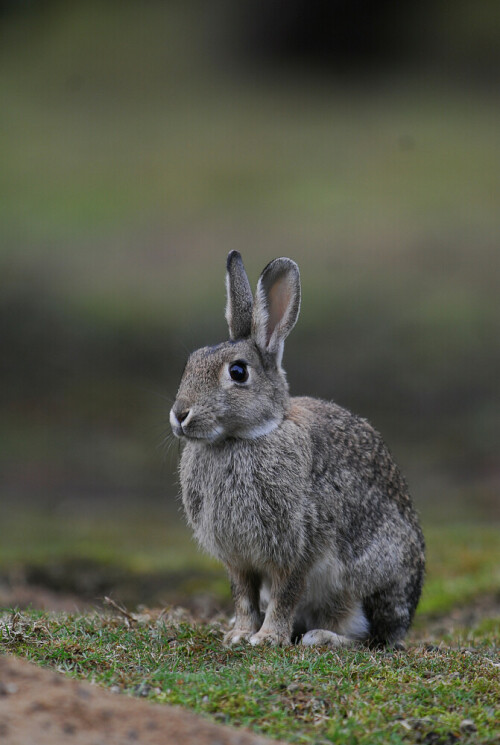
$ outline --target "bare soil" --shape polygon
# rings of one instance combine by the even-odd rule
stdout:
[[[194,714],[179,708],[142,701],[111,692],[84,682],[78,682],[11,656],[0,657],[0,740],[7,745],[69,745],[122,745],[138,743],[147,745],[269,745],[272,741],[242,729],[213,724]]]

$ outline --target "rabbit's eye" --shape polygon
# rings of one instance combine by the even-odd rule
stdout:
[[[242,383],[248,380],[249,375],[246,363],[242,361],[236,361],[229,366],[229,373],[232,380],[236,382]]]

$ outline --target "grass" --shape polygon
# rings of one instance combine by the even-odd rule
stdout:
[[[419,610],[424,615],[440,614],[450,612],[454,607],[473,602],[475,597],[488,593],[494,593],[500,591],[500,549],[498,537],[498,526],[469,525],[465,524],[444,527],[434,526],[425,528],[427,547],[427,575]]]
[[[198,550],[190,532],[175,510],[164,510],[155,505],[142,505],[142,510],[127,508],[122,502],[119,509],[107,504],[101,509],[87,503],[87,514],[80,513],[81,505],[68,506],[68,511],[51,512],[35,509],[18,510],[14,508],[2,511],[2,540],[0,546],[0,570],[14,564],[28,564],[43,565],[49,562],[66,562],[78,559],[110,566],[117,566],[129,572],[141,573],[182,569],[188,567],[199,569],[217,565]]]
[[[157,702],[182,705],[217,721],[246,726],[264,734],[298,743],[408,743],[497,742],[498,705],[500,694],[498,651],[499,621],[467,631],[457,631],[440,644],[412,643],[405,652],[357,650],[329,651],[296,647],[285,649],[254,649],[244,645],[228,650],[221,644],[221,623],[197,624],[173,611],[160,614],[143,614],[132,620],[107,614],[80,616],[52,616],[33,613],[5,613],[0,624],[1,645],[3,649],[74,676]]]
[[[427,529],[428,576],[415,627],[406,651],[357,649],[329,651],[296,647],[285,649],[256,649],[243,645],[227,650],[221,643],[227,620],[221,616],[210,623],[199,623],[186,612],[173,607],[132,613],[106,610],[78,615],[54,614],[6,609],[0,617],[0,649],[54,668],[66,674],[161,703],[179,704],[220,722],[249,727],[264,734],[298,743],[440,743],[498,743],[500,620],[481,613],[467,626],[460,626],[455,613],[466,604],[479,605],[485,592],[494,598],[500,586],[498,532],[495,526],[461,526]],[[140,568],[167,568],[159,560],[159,532],[150,531],[149,551],[139,543],[149,534],[144,525],[138,527],[134,547],[129,552],[110,535],[109,551],[140,578]],[[188,563],[192,548],[181,530],[179,539],[172,546]],[[61,542],[54,554],[62,561],[71,555]],[[441,617],[439,636],[434,630],[436,616]],[[94,535],[94,549],[100,543]]]

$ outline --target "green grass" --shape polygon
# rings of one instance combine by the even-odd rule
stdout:
[[[479,595],[500,592],[500,553],[499,526],[464,525],[440,526],[428,526],[425,530],[427,549],[427,574],[419,610],[421,614],[445,613],[457,606],[471,602]]]
[[[405,652],[356,650],[331,651],[296,648],[280,649],[226,648],[221,644],[222,629],[219,623],[197,625],[172,611],[162,614],[144,614],[135,621],[105,614],[82,616],[52,616],[33,613],[5,613],[0,623],[1,648],[68,674],[158,702],[183,705],[217,721],[250,727],[261,733],[299,743],[400,743],[497,742],[500,692],[498,659],[499,623],[493,621],[486,627],[456,633],[438,646],[412,642]],[[474,732],[469,735],[460,730],[463,720],[472,720]]]
[[[456,614],[467,605],[480,607],[486,592],[494,602],[500,588],[498,530],[496,526],[459,526],[427,528],[428,572],[423,597],[406,651],[373,651],[365,649],[330,651],[299,648],[256,649],[243,645],[228,650],[221,644],[227,618],[207,624],[197,623],[188,613],[172,608],[125,614],[107,610],[81,615],[52,614],[6,609],[0,617],[0,649],[131,695],[142,696],[158,702],[183,705],[217,721],[249,727],[270,736],[300,743],[436,743],[497,743],[500,693],[500,622],[492,610],[477,614],[469,627],[461,626]],[[106,562],[127,568],[140,583],[141,573],[154,569],[168,571],[160,549],[164,543],[165,557],[176,554],[177,568],[184,562],[202,574],[205,558],[192,556],[193,546],[186,531],[171,523],[165,533],[142,520],[127,530],[117,519],[116,533],[108,532]],[[102,524],[101,533],[75,521],[74,547],[53,533],[52,560],[68,561],[77,549],[97,558],[107,523]],[[14,559],[15,551],[6,544],[0,553],[0,564],[5,569]],[[209,590],[228,594],[222,571],[211,565],[221,584]],[[473,721],[473,731],[465,731],[464,719]],[[39,545],[38,561],[43,561],[43,550]],[[439,617],[439,632],[435,631],[435,617]],[[19,548],[16,560],[23,559]]]
[[[128,508],[122,504],[119,509],[106,504],[102,510],[93,505],[85,516],[79,510],[53,513],[34,509],[19,510],[13,508],[2,513],[2,539],[0,545],[0,570],[14,564],[34,564],[43,565],[49,562],[68,562],[76,559],[116,566],[130,572],[146,572],[215,566],[215,562],[199,551],[191,533],[178,513],[147,504],[143,505],[141,510]]]

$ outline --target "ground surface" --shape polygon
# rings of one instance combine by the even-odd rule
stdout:
[[[500,742],[500,715],[499,596],[489,595],[441,617],[420,618],[409,638],[407,651],[272,649],[251,649],[244,644],[227,651],[220,641],[228,620],[223,616],[201,623],[188,612],[177,609],[131,613],[112,604],[106,611],[79,613],[4,612],[0,619],[0,649],[56,669],[56,674],[8,655],[0,658],[0,734],[7,745],[80,743],[86,745],[125,743],[178,743],[249,744],[263,742],[262,734],[289,742],[322,744],[423,743],[427,745],[493,745]],[[244,729],[225,728],[219,723],[235,725]],[[182,704],[186,709],[157,704]],[[205,715],[201,719],[186,708]],[[258,731],[250,734],[245,727]]]
[[[149,719],[149,706],[169,713],[172,704],[186,709],[186,722],[190,723],[194,712],[213,724],[252,729],[256,734],[294,743],[350,745],[453,745],[497,745],[500,741],[500,593],[498,526],[492,525],[439,526],[426,528],[428,568],[424,592],[405,651],[380,650],[256,649],[241,645],[229,650],[221,645],[231,609],[223,570],[200,563],[182,534],[172,533],[172,554],[164,557],[164,528],[141,530],[116,526],[117,540],[104,542],[99,531],[86,534],[60,530],[54,535],[71,535],[72,549],[58,540],[37,542],[14,524],[0,543],[0,651],[57,670],[57,694],[71,702],[79,689],[68,678],[94,683],[92,701],[106,701],[106,711],[127,711],[127,717],[137,716],[137,727],[132,724],[119,735],[125,744],[127,732],[140,732],[139,742],[154,742],[155,731],[141,729]],[[0,723],[8,726],[1,742],[15,743],[13,731],[25,732],[23,744],[31,742],[22,719],[12,722],[13,712],[25,713],[56,689],[34,666],[22,675],[22,685],[13,682],[6,662],[1,670]],[[28,713],[55,724],[49,740],[57,744],[54,732],[77,743],[87,730],[85,719],[61,705]],[[91,730],[89,743],[112,742],[110,725],[101,719],[109,734]],[[175,607],[181,595],[190,608],[186,612]],[[107,593],[114,599],[105,606],[102,599]],[[63,731],[70,719],[74,734]]]
[[[271,741],[248,732],[213,724],[189,712],[178,708],[161,706],[120,696],[84,682],[77,682],[10,656],[0,657],[0,740],[11,745],[27,745],[32,742],[41,745],[60,745],[70,742],[76,745],[123,745],[140,742],[146,745],[165,745],[171,743],[202,745],[264,745]]]

